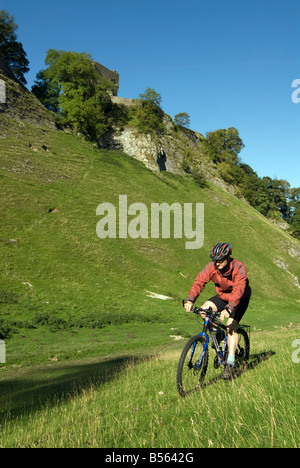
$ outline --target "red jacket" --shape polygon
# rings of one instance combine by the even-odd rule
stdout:
[[[187,300],[195,302],[199,295],[203,290],[206,284],[211,280],[214,282],[216,291],[219,297],[228,303],[228,309],[232,312],[236,309],[242,297],[249,297],[251,293],[245,265],[241,262],[235,259],[231,259],[229,268],[226,272],[222,274],[221,271],[216,268],[214,262],[208,263],[202,271],[197,276],[188,296]]]

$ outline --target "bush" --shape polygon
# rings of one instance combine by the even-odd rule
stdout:
[[[14,304],[18,303],[18,296],[14,293],[7,291],[0,290],[0,303],[7,304]]]
[[[62,329],[64,329],[68,326],[67,322],[63,319],[55,316],[51,316],[47,313],[38,313],[40,314],[36,314],[33,320],[33,324],[38,327],[41,326],[48,326],[49,330],[53,332],[58,331]]]
[[[148,101],[136,100],[135,105],[130,107],[129,112],[129,124],[137,129],[140,133],[147,134],[155,134],[164,132],[163,116],[163,112],[153,101]]]
[[[10,322],[4,319],[0,319],[0,339],[2,339],[9,338],[11,334],[13,331],[12,326]]]
[[[198,170],[199,171],[195,170],[197,171],[192,172],[192,176],[196,184],[203,188],[207,187],[207,181],[205,177],[205,176],[202,171]]]

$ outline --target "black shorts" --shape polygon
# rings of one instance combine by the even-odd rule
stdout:
[[[242,318],[244,315],[248,307],[250,299],[250,294],[248,295],[243,297],[235,310],[236,311],[231,312],[230,317],[237,321],[239,323]],[[225,301],[221,299],[217,294],[208,300],[212,302],[217,306],[218,311],[223,311],[226,307],[228,305],[228,301]]]

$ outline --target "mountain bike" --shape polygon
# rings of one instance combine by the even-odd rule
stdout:
[[[184,348],[178,363],[177,376],[177,387],[179,394],[183,397],[194,392],[202,387],[207,372],[209,356],[209,334],[212,341],[212,347],[216,354],[214,358],[213,365],[215,369],[226,364],[228,352],[228,341],[227,328],[218,318],[222,312],[213,312],[211,308],[205,309],[194,307],[190,311],[198,316],[198,322],[201,316],[201,312],[205,314],[205,318],[202,332],[189,339]],[[250,326],[240,324],[237,329],[238,337],[238,343],[235,355],[235,364],[233,372],[233,377],[240,375],[247,366],[250,353]],[[224,332],[224,340],[219,343],[217,337],[217,326],[226,331]]]

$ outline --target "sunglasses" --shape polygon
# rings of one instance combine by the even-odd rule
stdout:
[[[228,259],[226,258],[225,258],[221,260],[215,260],[214,263],[216,264],[220,264],[226,261]]]

